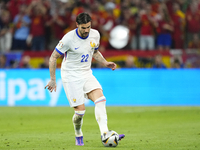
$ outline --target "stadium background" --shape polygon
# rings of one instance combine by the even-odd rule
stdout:
[[[113,72],[104,68],[93,60],[93,72],[104,88],[104,93],[108,100],[107,105],[200,105],[199,76],[200,59],[199,50],[200,42],[197,38],[197,42],[192,38],[197,34],[199,37],[200,29],[200,11],[199,13],[200,3],[198,0],[164,0],[166,1],[152,0],[141,1],[133,0],[104,0],[100,0],[98,5],[96,6],[96,1],[92,0],[62,1],[56,1],[57,5],[53,8],[55,1],[47,0],[38,0],[38,5],[42,5],[46,7],[50,20],[57,9],[64,9],[60,6],[67,6],[65,15],[63,19],[67,24],[62,28],[53,24],[49,27],[45,27],[44,38],[45,36],[45,49],[32,49],[32,45],[27,45],[26,49],[20,49],[12,45],[9,50],[1,49],[1,55],[6,57],[5,65],[1,65],[0,74],[0,106],[37,106],[41,105],[48,106],[59,106],[63,105],[68,106],[68,103],[62,85],[60,77],[60,66],[62,58],[58,60],[57,80],[59,88],[58,92],[51,94],[43,89],[49,78],[49,74],[48,69],[41,69],[41,64],[45,63],[45,58],[49,58],[56,43],[61,37],[65,33],[74,28],[74,18],[79,12],[87,11],[93,14],[93,20],[98,20],[99,26],[96,23],[93,27],[99,30],[102,35],[100,50],[107,60],[116,62],[118,66],[117,70]],[[169,49],[160,50],[155,40],[155,49],[151,50],[147,49],[141,51],[139,44],[139,38],[142,25],[137,23],[138,14],[145,9],[147,2],[151,4],[153,11],[159,14],[159,7],[163,8],[166,6],[170,16],[173,16],[173,4],[177,4],[181,7],[175,13],[179,20],[184,20],[178,27],[173,24],[176,32],[178,28],[182,29],[179,33],[171,32],[172,40],[172,44]],[[108,34],[112,28],[109,30],[102,30],[102,27],[110,20],[114,21],[113,26],[120,24],[125,25],[131,29],[130,37],[134,36],[137,40],[135,48],[131,47],[131,39],[126,47],[120,49],[116,49],[108,43]],[[5,30],[12,33],[12,40],[15,33],[12,27],[14,26],[13,19],[18,13],[17,6],[24,4],[28,7],[34,0],[23,1],[7,0],[1,2],[1,18],[6,14],[10,14],[9,30]],[[191,18],[191,7],[198,6],[197,11],[194,16],[194,22],[191,21],[197,31],[191,31],[189,27],[187,18]],[[155,62],[155,57],[160,54],[162,57],[161,63],[165,65],[166,69],[154,68]],[[132,14],[127,24],[126,20],[123,14],[128,7]],[[174,34],[184,36],[183,44],[176,45],[176,38]],[[132,66],[126,66],[126,60],[131,56]],[[175,68],[174,63],[175,58],[178,59],[179,66]],[[153,34],[157,39],[158,31],[156,27]],[[135,29],[131,30],[133,24],[138,24]],[[97,13],[92,6],[98,7]],[[94,104],[87,102],[88,107]],[[109,16],[111,11],[114,16]],[[55,31],[62,34],[57,35]],[[58,16],[61,18],[64,16]]]

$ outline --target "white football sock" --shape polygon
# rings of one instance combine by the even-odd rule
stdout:
[[[98,123],[101,134],[102,136],[103,134],[103,133],[108,131],[107,122],[107,121],[106,104],[105,106],[106,102],[106,98],[103,96],[99,98],[95,101],[95,115],[97,122]]]
[[[78,137],[83,136],[82,130],[81,129],[83,122],[83,117],[85,113],[85,109],[84,111],[75,111],[75,115],[74,113],[72,120],[74,127],[75,132],[75,136]]]

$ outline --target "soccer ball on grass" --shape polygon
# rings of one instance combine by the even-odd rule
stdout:
[[[106,132],[103,134],[101,140],[102,138],[102,142],[105,147],[116,147],[117,146],[119,141],[119,137],[118,133],[112,130],[108,130],[110,131]]]

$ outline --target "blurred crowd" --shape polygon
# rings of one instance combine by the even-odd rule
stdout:
[[[102,52],[113,48],[109,43],[109,33],[116,25],[123,25],[128,27],[130,31],[128,45],[122,49],[130,50],[151,51],[151,50],[164,51],[168,51],[171,49],[200,49],[200,0],[0,0],[0,53],[6,53],[16,51],[36,51],[53,50],[58,42],[62,37],[65,34],[76,27],[75,20],[78,13],[87,12],[92,16],[92,28],[96,29],[101,33],[101,38],[99,50]]]

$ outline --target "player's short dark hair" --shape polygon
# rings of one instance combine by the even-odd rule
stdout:
[[[85,24],[89,22],[91,22],[92,19],[91,18],[89,14],[84,12],[85,13],[81,13],[77,16],[76,21],[78,24]]]

